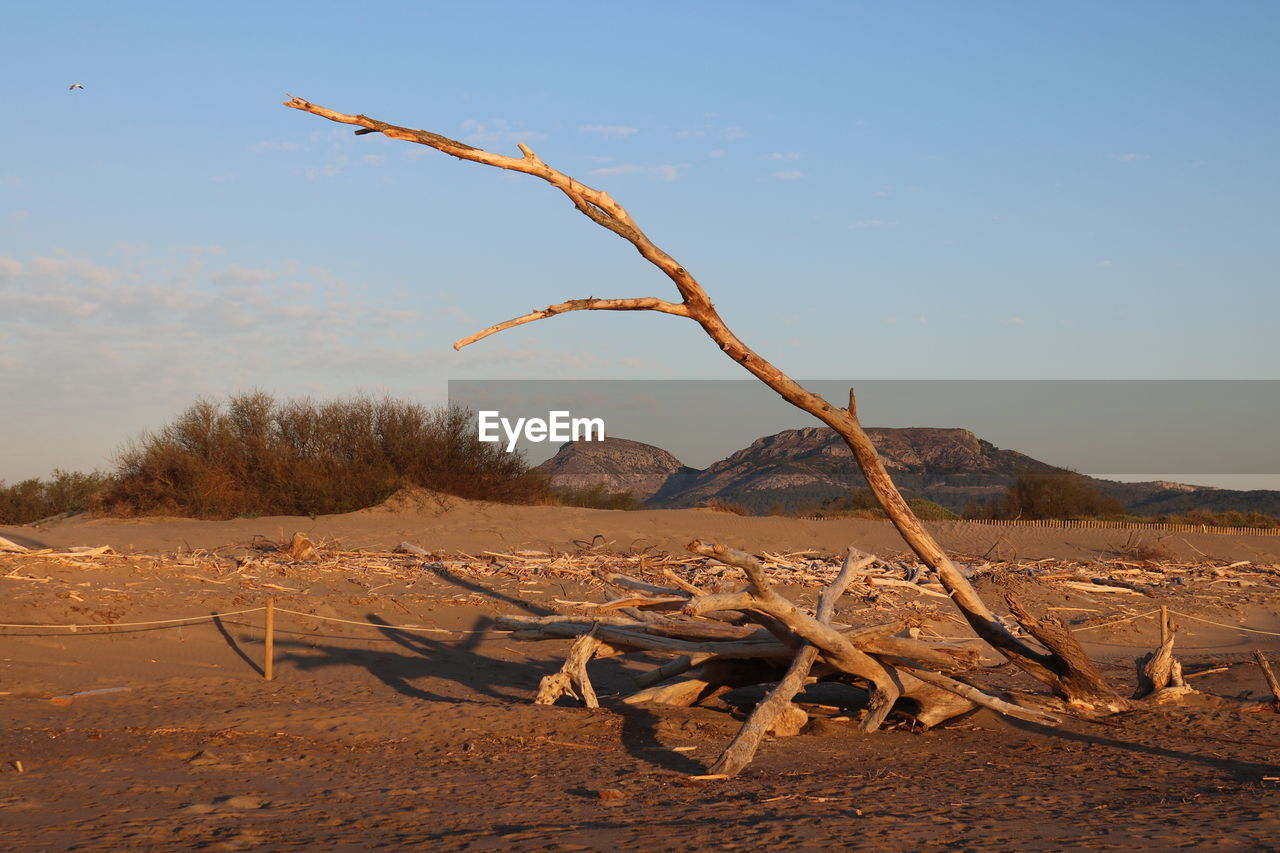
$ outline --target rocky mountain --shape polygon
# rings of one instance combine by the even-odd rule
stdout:
[[[675,456],[655,446],[620,438],[608,437],[601,441],[570,442],[562,445],[555,456],[534,468],[549,477],[553,487],[583,489],[602,483],[610,493],[631,491],[638,500],[646,501],[665,486],[674,487],[696,474],[696,470],[685,466]]]
[[[714,500],[738,504],[760,512],[802,509],[867,485],[848,449],[832,429],[815,427],[785,431],[765,437],[700,471],[686,466],[665,450],[639,442],[614,437],[601,442],[569,442],[537,469],[549,476],[553,486],[584,488],[600,483],[610,492],[630,491],[652,507],[698,506]],[[1020,471],[1050,473],[1065,470],[1012,450],[1003,450],[963,429],[928,428],[869,428],[868,432],[894,481],[907,497],[924,497],[960,513],[970,502],[1001,498]],[[1088,478],[1095,488],[1120,500],[1135,514],[1179,512],[1192,508],[1280,513],[1280,492],[1242,492],[1163,482],[1125,483]]]
[[[759,511],[778,507],[791,510],[867,486],[849,449],[832,429],[814,427],[785,431],[759,439],[751,445],[714,464],[686,482],[662,488],[650,501],[661,506],[689,506],[715,499],[740,504]],[[1051,472],[1059,469],[1019,453],[1000,449],[963,429],[921,428],[893,429],[875,427],[867,430],[894,482],[909,496],[920,496],[960,510],[971,500],[1002,495],[1019,470]]]

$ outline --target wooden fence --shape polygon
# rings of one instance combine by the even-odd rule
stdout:
[[[1097,529],[1144,530],[1168,532],[1234,535],[1280,536],[1280,528],[1238,527],[1177,523],[1119,521],[1088,519],[1049,519],[1039,520],[1017,519],[966,519],[962,520],[926,521],[929,526],[941,524],[977,524],[1007,527],[1030,527],[1068,529]],[[842,520],[837,517],[805,516],[804,520]],[[889,519],[874,519],[885,521]]]
[[[997,526],[1023,526],[1074,529],[1126,529],[1162,531],[1166,532],[1272,536],[1280,535],[1280,528],[1236,527],[1180,523],[1116,521],[1091,519],[999,520],[980,520],[974,519],[969,522]]]
[[[1235,527],[1181,523],[1117,521],[1088,519],[1049,519],[1039,520],[967,519],[964,523],[1006,527],[1030,527],[1068,529],[1106,529],[1235,535],[1280,536],[1280,528]]]

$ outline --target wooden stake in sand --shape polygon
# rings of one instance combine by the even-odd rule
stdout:
[[[1280,713],[1280,683],[1273,671],[1268,660],[1261,650],[1254,650],[1253,655],[1258,665],[1262,671],[1265,679],[1272,694],[1272,708],[1278,713]]]
[[[269,681],[273,679],[273,656],[274,634],[274,601],[273,597],[267,597],[265,613],[265,631],[263,672],[265,680]]]

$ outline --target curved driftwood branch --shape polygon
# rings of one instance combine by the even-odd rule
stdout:
[[[588,186],[546,164],[525,145],[519,145],[522,157],[511,157],[486,151],[432,132],[394,125],[361,115],[343,114],[292,95],[283,105],[337,122],[361,127],[356,134],[381,133],[388,137],[421,144],[458,158],[538,177],[564,193],[577,209],[597,224],[622,237],[671,280],[682,298],[679,304],[656,300],[653,306],[640,305],[638,300],[616,300],[614,308],[590,304],[580,307],[610,310],[656,310],[686,316],[699,324],[723,352],[785,399],[835,430],[849,446],[872,491],[906,542],[925,564],[932,568],[974,631],[1011,661],[1039,679],[1052,669],[1070,670],[1075,661],[1059,659],[1054,649],[1047,657],[1015,637],[995,617],[980,596],[915,515],[890,478],[875,447],[858,420],[851,390],[849,407],[840,409],[796,382],[741,341],[723,321],[703,288],[685,268],[648,238],[625,209],[607,193]],[[459,347],[508,328],[562,312],[545,310],[488,329],[458,342]],[[1066,696],[1071,701],[1088,706],[1096,698],[1092,693]],[[1074,688],[1075,678],[1055,678],[1055,687]]]
[[[601,310],[624,311],[650,310],[682,317],[690,317],[688,310],[684,305],[650,297],[625,299],[600,299],[592,298],[573,300],[549,306],[545,308],[492,326],[456,342],[453,346],[457,350],[501,331],[531,322],[569,312],[584,310]]]

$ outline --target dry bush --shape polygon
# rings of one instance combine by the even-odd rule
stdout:
[[[721,499],[713,498],[705,501],[698,505],[700,508],[709,509],[714,511],[743,516],[753,516],[754,514],[751,509],[740,504],[726,501]]]
[[[644,508],[644,504],[636,498],[632,491],[608,492],[605,483],[597,483],[584,488],[556,487],[551,490],[551,495],[555,503],[563,506],[632,511]]]
[[[521,455],[505,453],[497,444],[478,442],[469,411],[380,398],[359,397],[320,403],[306,399],[279,402],[264,392],[252,392],[230,398],[225,404],[200,399],[161,431],[141,435],[119,453],[117,477],[95,504],[99,511],[117,515],[166,513],[204,518],[227,518],[241,515],[342,513],[378,504],[402,487],[412,485],[473,499],[523,503],[546,499],[546,480],[528,469]]]
[[[870,488],[852,489],[848,494],[824,500],[818,508],[809,510],[805,514],[827,518],[884,519],[888,517]],[[920,520],[953,520],[961,518],[957,514],[935,502],[924,498],[909,498],[906,503]]]
[[[1139,534],[1131,532],[1123,544],[1112,546],[1113,550],[1118,556],[1131,560],[1145,562],[1155,562],[1175,558],[1174,554],[1158,542],[1149,543]]]
[[[1280,526],[1280,518],[1256,511],[1243,512],[1235,510],[1217,511],[1202,509],[1190,509],[1180,514],[1161,514],[1152,520],[1166,523],[1179,524],[1193,524],[1209,526],[1270,529]]]
[[[77,512],[85,510],[110,481],[110,476],[99,472],[86,473],[55,470],[48,480],[33,478],[6,487],[0,480],[0,524],[13,525],[25,524],[69,512]]]
[[[1066,519],[1125,515],[1125,508],[1120,501],[1099,491],[1083,476],[1073,471],[1046,472],[1020,471],[1014,483],[1010,485],[1002,509],[1003,517],[1030,519]]]

